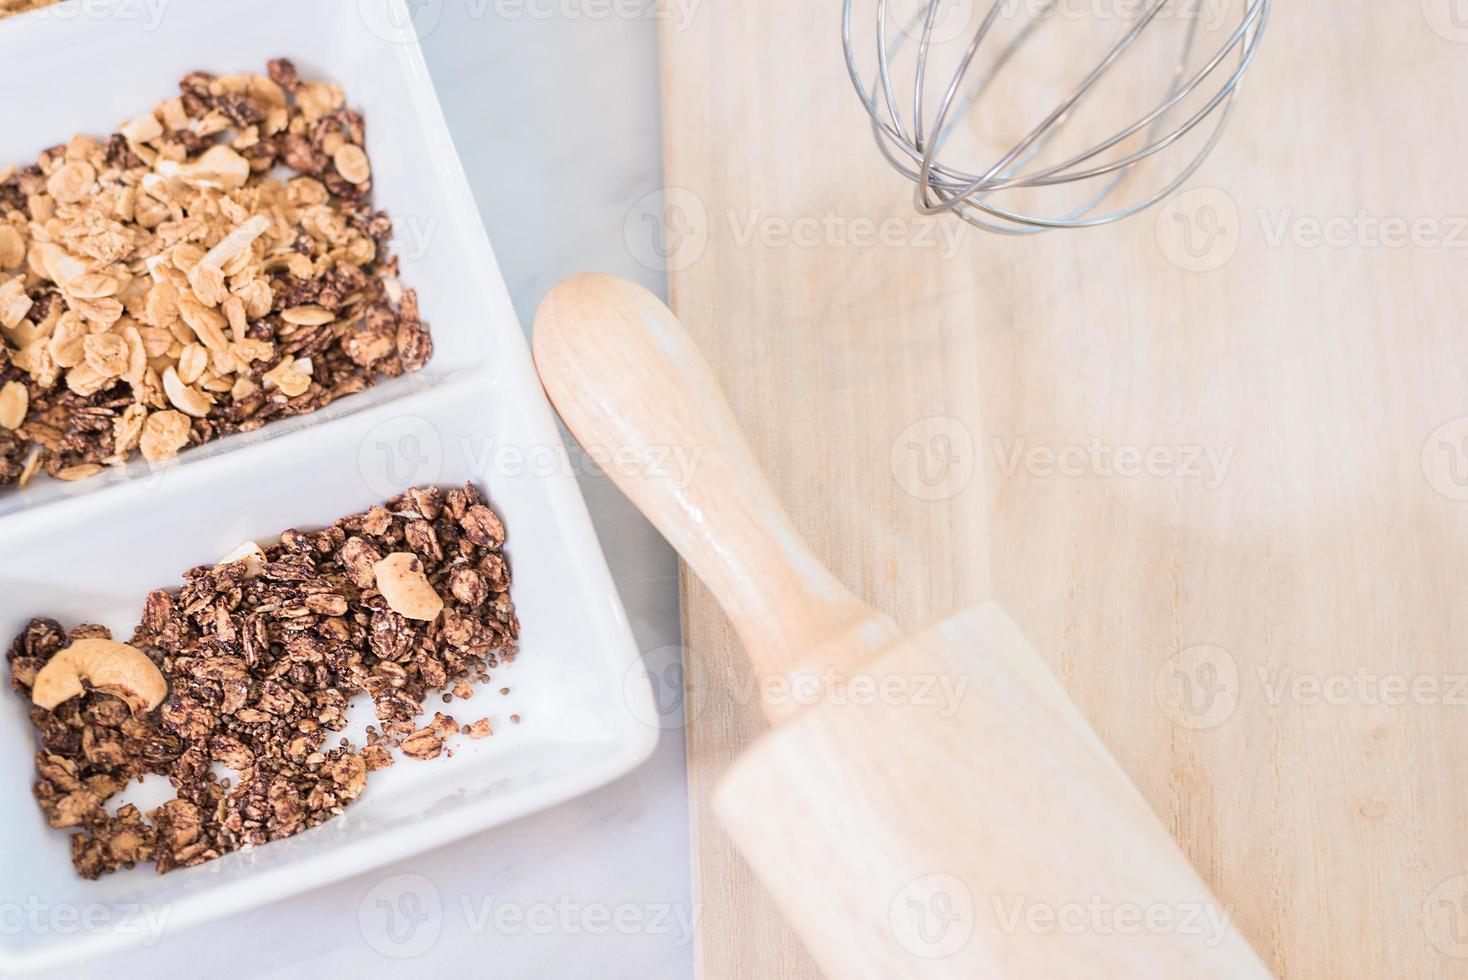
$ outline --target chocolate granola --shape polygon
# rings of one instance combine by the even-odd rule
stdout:
[[[78,873],[89,878],[151,860],[161,873],[297,833],[334,817],[364,792],[369,772],[393,763],[395,748],[413,760],[438,757],[461,726],[441,711],[420,723],[425,697],[452,688],[461,692],[515,655],[519,627],[511,600],[502,524],[473,485],[455,489],[419,488],[318,531],[287,530],[273,547],[248,546],[224,563],[193,568],[179,589],[151,591],[129,645],[147,655],[168,683],[155,710],[93,687],[48,709],[33,703],[29,715],[39,737],[34,794],[51,827],[73,829],[72,858]],[[7,655],[13,691],[39,701],[38,677],[60,653],[84,640],[105,653],[109,630],[89,624],[66,631],[54,620],[37,618],[14,641]],[[431,620],[411,608],[405,616],[378,587],[377,571],[401,554],[441,601]],[[145,815],[128,804],[109,814],[107,804],[133,780],[150,773],[167,776],[177,796]],[[362,749],[333,735],[343,731],[349,699],[362,692],[372,699],[378,720]],[[470,739],[491,734],[486,719],[466,726]],[[221,780],[211,768],[217,762],[236,774]]]
[[[373,384],[424,367],[433,352],[428,329],[420,319],[416,294],[398,283],[396,258],[389,254],[392,220],[371,206],[372,170],[365,148],[365,122],[336,85],[303,80],[291,62],[277,58],[264,75],[190,73],[178,93],[101,140],[82,135],[44,151],[32,166],[0,168],[0,484],[23,484],[39,471],[67,480],[85,479],[140,453],[151,462],[170,458],[188,446],[258,428],[271,420],[308,413]]]

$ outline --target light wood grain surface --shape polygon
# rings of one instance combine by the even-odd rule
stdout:
[[[561,282],[543,301],[534,320],[534,360],[547,393],[571,433],[593,457],[654,460],[665,449],[700,462],[688,475],[654,465],[613,467],[609,474],[709,588],[737,631],[760,687],[762,708],[775,729],[739,758],[715,794],[714,811],[798,935],[828,975],[851,979],[1094,976],[1164,979],[1268,980],[1268,974],[1170,834],[1001,607],[990,600],[909,637],[835,581],[795,532],[747,445],[706,359],[668,308],[646,289],[616,277],[591,274]],[[1140,908],[1166,904],[1193,916],[1192,927],[1131,933],[1017,927],[1028,901],[1051,905],[1085,901]],[[1017,911],[1000,916],[981,908],[985,898]]]
[[[667,179],[686,208],[668,223],[685,231],[671,278],[673,306],[710,355],[743,425],[800,530],[850,587],[910,629],[995,593],[1015,617],[1265,959],[1282,978],[1468,977],[1468,814],[1463,570],[1468,524],[1468,388],[1468,235],[1462,123],[1468,104],[1468,30],[1454,32],[1449,0],[1345,8],[1319,0],[1279,5],[1238,113],[1218,153],[1173,205],[1112,228],[1015,242],[963,232],[954,251],[915,218],[907,245],[862,244],[828,230],[815,248],[779,240],[800,219],[879,220],[907,213],[907,191],[879,159],[843,74],[835,10],[797,14],[769,0],[703,5],[686,29],[664,31]],[[704,978],[818,975],[710,814],[708,800],[719,774],[763,727],[729,628],[706,592],[685,581],[690,770]],[[1175,213],[1225,228],[1191,270]]]

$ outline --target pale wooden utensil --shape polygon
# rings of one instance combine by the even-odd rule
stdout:
[[[728,830],[825,970],[833,977],[1059,977],[1258,978],[1270,975],[1145,802],[1001,608],[990,601],[909,637],[842,587],[805,547],[755,462],[709,367],[668,308],[641,287],[607,276],[582,276],[563,283],[549,294],[536,318],[533,348],[541,378],[560,415],[584,446],[608,453],[610,475],[715,593],[737,629],[754,666],[774,731],[739,759],[716,796],[716,809]],[[670,450],[698,463],[686,480],[654,462]],[[946,683],[951,699],[923,696]]]

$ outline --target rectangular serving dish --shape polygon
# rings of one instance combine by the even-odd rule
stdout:
[[[161,877],[142,867],[89,882],[75,876],[69,861],[69,833],[48,828],[31,795],[35,743],[22,698],[0,689],[0,817],[8,831],[0,848],[0,972],[53,965],[147,937],[135,913],[147,909],[171,931],[353,875],[559,802],[612,780],[647,759],[657,739],[650,691],[633,639],[433,91],[406,9],[398,1],[301,3],[297,0],[171,0],[166,5],[72,0],[0,23],[0,84],[27,96],[6,99],[0,161],[22,163],[76,131],[102,135],[172,93],[189,70],[262,70],[270,57],[291,56],[305,77],[338,82],[365,115],[377,205],[395,218],[403,284],[416,288],[437,349],[427,369],[338,402],[324,410],[194,449],[162,468],[138,463],[74,485],[40,478],[23,491],[0,493],[0,643],[7,644],[33,614],[63,622],[101,621],[126,639],[149,588],[177,583],[185,568],[217,560],[245,540],[267,541],[284,528],[321,526],[416,485],[477,482],[505,521],[522,637],[519,656],[471,699],[449,708],[464,723],[488,714],[497,734],[480,742],[454,739],[455,756],[374,772],[365,795],[340,818],[289,839]],[[94,917],[88,929],[57,929],[57,912]]]

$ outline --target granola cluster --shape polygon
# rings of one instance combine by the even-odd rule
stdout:
[[[276,59],[265,75],[191,73],[180,82],[180,92],[101,141],[84,135],[45,151],[33,166],[0,169],[0,484],[23,484],[39,471],[67,480],[85,479],[140,452],[149,461],[168,459],[188,446],[317,409],[380,380],[423,368],[433,352],[428,330],[420,320],[416,295],[398,282],[396,259],[389,254],[391,218],[371,207],[372,169],[364,147],[364,121],[336,85],[302,80],[291,61]]]
[[[34,793],[51,827],[75,829],[71,854],[78,873],[89,878],[151,860],[161,873],[284,837],[329,820],[362,794],[370,772],[393,764],[395,748],[413,760],[438,757],[461,725],[443,711],[420,723],[426,697],[453,687],[443,702],[470,697],[490,669],[513,658],[519,629],[509,594],[510,573],[502,552],[504,527],[475,487],[420,488],[318,531],[287,530],[274,547],[247,546],[230,561],[189,570],[180,589],[151,592],[129,646],[148,655],[168,684],[156,711],[127,698],[128,690],[91,688],[48,709],[40,705],[38,677],[62,651],[90,639],[89,658],[104,656],[111,636],[105,627],[84,625],[67,632],[54,620],[35,619],[13,643],[8,654],[12,689],[33,702],[29,716],[40,737]],[[433,619],[405,616],[379,587],[378,571],[402,555],[440,599]],[[145,815],[130,804],[109,812],[107,803],[131,781],[149,773],[167,776],[177,796]],[[372,698],[378,720],[361,749],[342,737],[349,699],[361,692]],[[492,734],[486,717],[461,728],[472,739]],[[219,779],[211,767],[217,762],[236,775]]]

